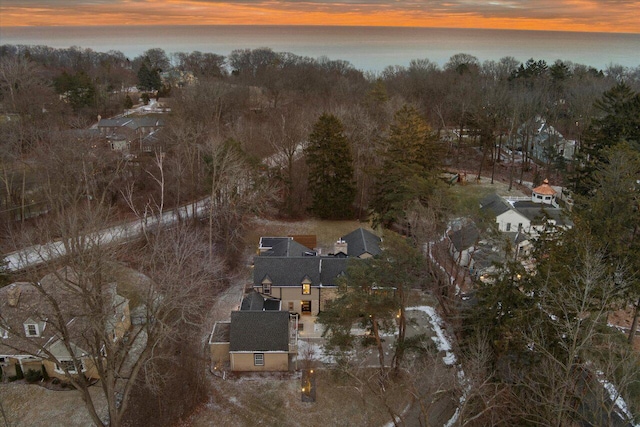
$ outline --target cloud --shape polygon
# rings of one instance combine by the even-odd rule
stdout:
[[[66,0],[2,0],[0,8],[1,26],[37,25],[66,25],[201,24],[344,25],[372,25],[501,28],[513,28],[594,31],[640,32],[640,2],[633,0],[400,0],[393,1],[373,0],[253,0],[106,0],[78,1]]]

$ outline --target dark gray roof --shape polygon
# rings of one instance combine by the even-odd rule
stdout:
[[[335,285],[336,277],[347,269],[347,259],[334,257],[291,257],[259,256],[254,258],[254,268],[253,283],[257,286],[261,286],[263,280],[267,275],[272,282],[272,286],[300,286],[306,275],[311,281],[312,286],[328,286]]]
[[[381,251],[380,247],[381,239],[371,232],[363,228],[358,228],[352,232],[342,237],[342,238],[347,244],[347,255],[351,257],[359,257],[366,253],[370,254],[373,256],[379,255]]]
[[[494,193],[481,199],[480,204],[482,211],[487,211],[492,213],[496,216],[498,216],[505,212],[506,212],[513,208],[501,197]]]
[[[479,232],[475,225],[476,224],[468,224],[459,230],[450,232],[449,237],[452,243],[458,252],[460,252],[472,246],[476,243],[479,238]]]
[[[562,209],[553,207],[553,206],[546,204],[536,203],[532,201],[519,201],[514,203],[514,208],[529,220],[535,223],[541,223],[544,218],[548,218],[554,220],[557,225],[568,225],[572,222],[566,218]]]
[[[263,250],[267,249],[271,249],[275,246],[287,240],[292,239],[288,237],[261,237],[260,240],[259,245],[259,249]]]
[[[125,117],[113,119],[101,119],[98,124],[98,128],[107,127],[127,127],[135,130],[141,127],[157,127],[164,126],[164,121],[160,118],[149,116],[142,116],[140,117]]]
[[[280,300],[271,298],[265,298],[257,292],[252,290],[242,301],[241,305],[240,310],[245,311],[279,310],[280,310]]]
[[[231,316],[230,339],[230,351],[280,351],[287,352],[289,349],[289,313],[286,311],[232,311]]]
[[[495,264],[500,264],[504,263],[504,256],[497,252],[487,248],[482,248],[474,252],[473,256],[474,262],[473,270],[479,271],[484,269],[490,267]]]
[[[247,310],[260,311],[264,308],[264,298],[260,294],[255,291],[251,291],[247,296],[243,298],[240,309],[243,311]]]
[[[286,240],[279,242],[272,247],[272,249],[267,251],[262,254],[264,256],[285,256],[289,257],[296,256],[315,256],[315,252],[313,250],[302,245],[291,238],[287,238]]]

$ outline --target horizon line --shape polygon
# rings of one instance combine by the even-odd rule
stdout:
[[[397,25],[381,25],[333,24],[329,25],[319,24],[230,24],[223,23],[217,24],[165,24],[151,23],[149,24],[107,24],[85,25],[0,25],[0,30],[5,29],[24,29],[28,28],[32,29],[53,28],[93,28],[126,27],[133,28],[138,27],[142,28],[149,27],[290,27],[313,28],[391,28],[414,29],[472,30],[503,31],[535,32],[554,33],[582,33],[605,34],[636,35],[640,35],[640,28],[638,32],[618,31],[596,31],[575,29],[559,30],[555,29],[515,28],[465,27],[433,26]]]

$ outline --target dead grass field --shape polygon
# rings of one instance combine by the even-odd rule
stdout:
[[[212,396],[208,405],[184,423],[192,427],[223,426],[276,426],[280,427],[295,426],[381,426],[391,421],[389,413],[369,388],[360,384],[354,379],[338,377],[330,371],[320,370],[317,376],[317,400],[313,403],[305,403],[301,401],[301,382],[299,373],[282,375],[260,374],[236,376],[226,380],[215,377],[211,379]],[[399,412],[408,406],[409,400],[406,392],[397,391],[387,403]]]
[[[68,391],[53,391],[37,385],[14,383],[0,384],[0,403],[4,411],[4,417],[0,416],[0,424],[15,427],[50,427],[54,426],[75,427],[82,427],[94,425],[81,399],[79,392],[74,390]],[[89,389],[97,407],[105,409],[102,415],[106,415],[106,403],[99,385],[95,385]]]

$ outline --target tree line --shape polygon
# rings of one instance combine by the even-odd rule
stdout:
[[[175,304],[166,307],[168,330],[147,332],[168,340],[157,344],[163,351],[158,358],[141,359],[152,388],[138,377],[128,396],[144,401],[167,392],[174,382],[151,375],[188,359],[193,363],[185,373],[198,387],[199,349],[177,348],[188,339],[177,332],[205,318],[203,307],[186,307],[193,294],[205,290],[213,302],[226,277],[241,262],[248,217],[258,216],[372,219],[375,224],[407,233],[409,244],[388,240],[396,256],[367,263],[349,273],[359,282],[334,305],[371,328],[381,362],[380,331],[398,315],[405,328],[405,300],[372,294],[370,284],[417,283],[432,292],[459,327],[456,331],[465,354],[482,354],[483,364],[473,364],[473,357],[464,358],[475,373],[462,418],[467,425],[523,423],[561,425],[595,416],[613,419],[613,407],[603,395],[598,407],[582,404],[585,393],[602,393],[595,372],[602,372],[626,397],[633,395],[638,373],[627,343],[606,327],[606,312],[638,300],[636,241],[638,218],[637,189],[640,103],[640,70],[611,66],[604,70],[558,60],[552,65],[534,59],[521,63],[510,57],[482,62],[468,54],[456,54],[442,67],[426,59],[416,59],[407,66],[389,66],[379,74],[365,73],[345,61],[307,58],[266,48],[237,50],[227,56],[197,52],[168,55],[161,49],[151,49],[131,61],[119,52],[98,53],[88,49],[0,46],[1,160],[2,208],[22,210],[32,200],[42,200],[46,214],[33,219],[4,215],[3,249],[50,239],[76,241],[77,270],[101,272],[103,258],[128,264],[146,272]],[[430,263],[418,264],[421,248],[439,239],[447,219],[464,211],[438,176],[445,169],[500,178],[513,185],[543,172],[573,189],[576,201],[574,230],[546,235],[534,256],[538,263],[535,275],[525,275],[518,265],[506,264],[492,284],[479,287],[473,309],[455,307],[447,282]],[[132,106],[125,100],[132,87],[163,94],[171,108],[163,134],[166,152],[131,158],[69,131],[87,128],[98,115],[108,117]],[[82,236],[125,215],[161,215],[167,209],[200,199],[207,215],[183,217],[186,229],[178,233],[151,230],[130,251],[98,252],[82,245]],[[529,155],[526,138],[519,164],[501,154],[520,127],[533,127],[537,117],[543,117],[578,146],[575,161],[542,163]],[[393,358],[396,372],[421,359],[404,357],[414,343],[403,339]],[[112,403],[111,424],[136,414],[118,412],[119,383],[104,390]],[[173,70],[192,74],[196,79],[183,86],[159,79],[162,73]],[[350,344],[341,315],[333,319],[339,345]],[[169,286],[185,270],[192,271],[186,290]],[[159,408],[178,418],[189,406]],[[417,383],[412,384],[426,412],[430,406]],[[108,284],[101,274],[91,273],[88,283]]]

